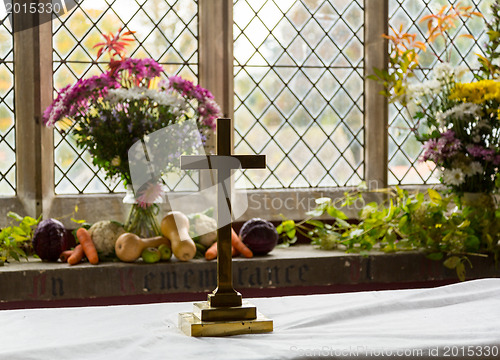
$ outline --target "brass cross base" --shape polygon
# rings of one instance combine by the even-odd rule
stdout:
[[[255,306],[243,300],[242,306],[230,307],[210,307],[207,301],[194,304],[194,311],[191,313],[179,313],[179,327],[186,335],[196,337],[204,337],[225,336],[243,334],[273,332],[273,321],[267,318],[257,311]]]

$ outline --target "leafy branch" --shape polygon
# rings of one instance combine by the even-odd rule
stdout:
[[[9,226],[0,230],[0,263],[2,264],[12,258],[18,262],[21,258],[27,258],[27,250],[29,249],[34,230],[41,219],[41,217],[37,219],[27,216],[23,217],[13,212],[9,212],[8,215],[13,220]]]
[[[485,50],[486,56],[479,54],[477,54],[480,65],[481,63],[480,69],[484,76],[477,76],[481,79],[497,79],[500,75],[500,67],[498,64],[498,60],[500,57],[500,1],[496,0],[491,6],[492,16],[492,21],[486,23],[487,33],[489,41],[485,43]]]
[[[380,204],[373,202],[366,204],[359,212],[357,222],[347,221],[347,217],[342,208],[353,203],[362,197],[362,191],[358,190],[351,193],[346,193],[344,198],[340,199],[321,198],[316,200],[317,207],[308,213],[309,217],[298,223],[285,218],[277,228],[283,242],[287,247],[296,241],[296,234],[299,233],[311,240],[311,244],[326,250],[336,249],[348,252],[366,253],[373,249],[388,252],[419,250],[427,254],[428,259],[443,260],[446,267],[455,269],[460,280],[465,279],[465,264],[470,262],[468,256],[479,256],[486,257],[492,253],[497,260],[500,252],[500,211],[495,204],[490,208],[473,204],[464,204],[462,199],[455,195],[443,196],[434,189],[428,189],[426,193],[411,193],[396,186],[396,188],[381,190],[389,196],[388,200]],[[333,225],[316,218],[327,213],[333,218]]]

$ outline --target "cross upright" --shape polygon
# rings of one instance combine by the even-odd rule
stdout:
[[[232,218],[231,195],[231,174],[233,169],[256,169],[265,168],[265,155],[232,155],[231,142],[231,119],[223,118],[217,119],[217,138],[216,155],[200,156],[181,156],[181,169],[211,169],[217,171],[217,212],[218,234],[217,271],[217,287],[212,294],[208,294],[208,304],[212,307],[236,307],[242,305],[242,299],[241,294],[234,290],[232,282],[232,261],[231,240]]]

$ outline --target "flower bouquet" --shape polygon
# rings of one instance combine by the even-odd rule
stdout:
[[[499,40],[492,39],[500,36],[500,17],[498,4],[492,5],[494,22],[487,24],[490,41],[487,45],[486,53],[488,57],[480,56],[479,60],[482,65],[479,74],[474,75],[477,81],[469,82],[460,82],[463,76],[470,70],[464,66],[453,66],[436,54],[438,62],[424,81],[412,81],[419,66],[419,52],[427,50],[428,45],[440,38],[446,50],[454,39],[449,32],[456,27],[456,21],[461,18],[483,17],[480,13],[473,11],[472,6],[457,5],[444,6],[435,14],[431,14],[422,18],[420,22],[427,22],[428,34],[425,42],[416,41],[416,35],[403,33],[401,28],[397,31],[392,29],[394,35],[385,35],[390,44],[390,60],[388,72],[375,69],[375,75],[370,77],[385,85],[383,93],[392,102],[399,102],[404,105],[413,121],[412,129],[418,139],[423,145],[423,153],[420,160],[433,162],[439,171],[441,182],[458,195],[470,192],[492,193],[500,188],[500,123],[499,116],[500,94],[500,84],[497,80],[498,67],[492,64],[500,55],[496,50]],[[443,52],[449,62],[451,56],[451,50]],[[464,34],[460,36],[472,38],[471,34]]]
[[[81,148],[87,149],[92,156],[93,164],[104,170],[107,180],[119,176],[128,190],[132,188],[132,180],[128,154],[130,148],[147,135],[164,128],[191,119],[195,120],[201,133],[206,136],[208,132],[214,129],[220,110],[209,91],[178,76],[173,76],[165,80],[159,80],[163,73],[163,67],[151,58],[137,59],[125,57],[125,47],[134,40],[131,31],[121,33],[121,28],[116,35],[104,34],[105,42],[95,45],[98,49],[98,58],[105,53],[109,54],[108,70],[99,75],[79,80],[74,84],[61,89],[57,97],[44,113],[43,120],[45,125],[52,126],[58,122],[60,131],[70,132],[76,139],[77,145]],[[161,178],[157,177],[149,185],[134,192],[137,202],[133,207],[126,224],[126,230],[146,236],[159,234],[159,228],[154,216],[158,209],[155,203],[162,193]]]
[[[463,70],[459,68],[453,68],[446,62],[435,67],[431,80],[426,81],[421,84],[409,86],[408,90],[409,106],[419,108],[415,114],[415,120],[425,119],[425,132],[417,133],[417,139],[423,143],[423,150],[422,161],[433,161],[441,171],[441,181],[455,192],[461,194],[468,192],[478,192],[491,193],[495,190],[499,171],[500,159],[500,121],[498,117],[498,113],[500,102],[500,83],[494,80],[484,80],[468,83],[460,83],[459,79]]]

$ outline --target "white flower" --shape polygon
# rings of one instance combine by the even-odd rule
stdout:
[[[427,80],[421,83],[412,84],[408,85],[406,92],[408,97],[412,99],[430,95],[435,95],[441,92],[442,84],[438,80],[432,79],[434,80]]]
[[[417,84],[412,84],[408,85],[406,90],[407,96],[409,96],[411,98],[419,97],[425,94],[425,89],[423,85],[423,83],[415,83]]]
[[[138,87],[134,87],[134,88],[127,89],[128,97],[129,98],[133,100],[139,100],[145,98],[143,91],[144,90]]]
[[[106,100],[112,103],[116,103],[128,100],[135,100],[150,99],[159,105],[171,107],[171,110],[174,115],[178,116],[187,109],[187,102],[179,95],[171,91],[160,91],[156,89],[150,89],[138,87],[131,88],[122,88],[109,90]]]
[[[483,172],[483,167],[480,162],[475,161],[471,163],[468,168],[468,175],[482,174]]]
[[[463,172],[460,168],[456,168],[452,169],[445,169],[443,172],[443,182],[448,185],[453,185],[457,186],[461,184],[465,181],[465,176]]]
[[[471,103],[462,103],[455,106],[450,109],[439,115],[439,119],[442,124],[450,117],[457,119],[462,119],[466,116],[470,116],[475,117],[479,116],[481,109],[479,105]]]
[[[437,121],[442,127],[445,126],[445,119],[446,121],[445,113],[441,112],[443,111],[438,110],[435,115],[435,117]]]
[[[129,94],[128,89],[120,88],[116,89],[110,89],[107,94],[106,98],[109,102],[114,103],[122,101],[128,98],[129,98]]]
[[[172,92],[171,91],[167,92],[162,92],[154,90],[150,90],[149,97],[160,105],[169,106],[180,110],[184,109],[187,105],[185,100],[180,97],[179,95]]]
[[[433,68],[432,78],[438,80],[447,80],[454,77],[454,69],[450,64],[446,62],[441,62],[443,63],[439,63]]]
[[[441,92],[443,85],[441,82],[435,79],[430,79],[432,80],[428,80],[423,83],[427,90],[426,90],[429,95],[433,95],[441,93]]]

